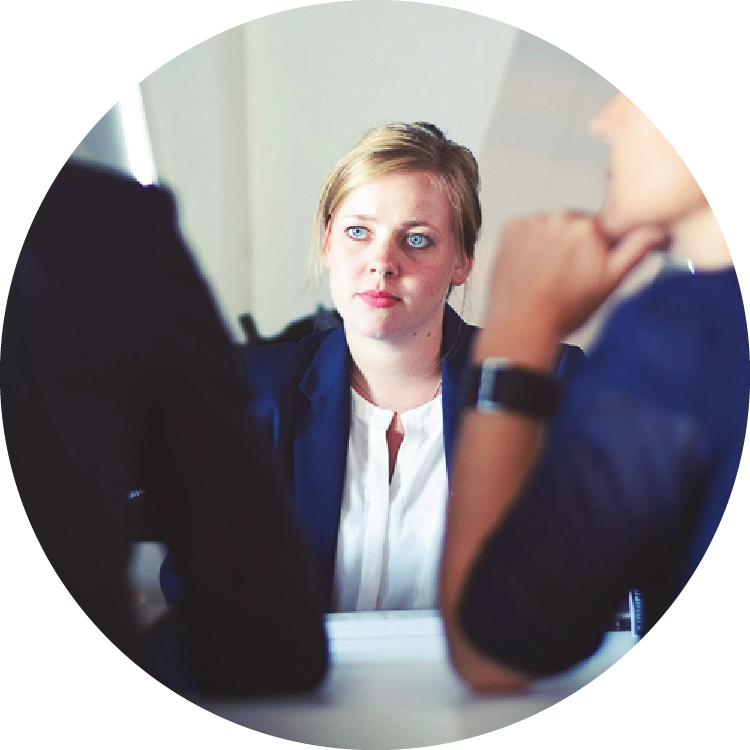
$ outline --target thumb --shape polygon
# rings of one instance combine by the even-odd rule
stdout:
[[[668,238],[663,228],[652,226],[645,226],[633,229],[628,232],[610,249],[606,266],[606,275],[611,288],[617,286],[628,273],[636,266],[652,251],[665,243]]]

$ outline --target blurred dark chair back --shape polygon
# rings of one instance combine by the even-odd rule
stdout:
[[[314,314],[303,317],[289,324],[278,334],[268,337],[261,336],[257,329],[252,313],[245,313],[238,318],[246,336],[245,346],[254,347],[280,343],[296,343],[306,336],[316,332],[328,330],[342,323],[342,318],[335,309],[328,309],[319,304]]]

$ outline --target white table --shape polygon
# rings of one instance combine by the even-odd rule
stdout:
[[[206,709],[233,722],[273,736],[321,746],[375,750],[433,745],[464,739],[495,730],[528,717],[564,699],[607,669],[634,645],[636,639],[628,632],[609,633],[597,655],[571,671],[539,682],[523,695],[504,697],[479,695],[462,684],[448,664],[440,620],[436,612],[392,612],[329,616],[327,623],[331,647],[332,667],[326,682],[312,694],[249,702],[201,704]]]

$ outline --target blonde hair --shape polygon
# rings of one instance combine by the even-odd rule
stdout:
[[[448,139],[439,128],[427,122],[403,123],[398,122],[376,128],[368,132],[331,170],[321,190],[313,225],[311,249],[308,266],[309,276],[318,281],[322,272],[322,253],[329,221],[341,203],[356,189],[380,177],[394,173],[425,172],[431,174],[449,201],[456,244],[463,256],[470,259],[474,257],[474,248],[481,225],[481,208],[478,195],[479,187],[478,167],[475,158],[469,150]]]

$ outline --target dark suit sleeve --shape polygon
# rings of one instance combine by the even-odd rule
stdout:
[[[267,450],[247,418],[245,385],[238,375],[230,343],[208,291],[175,229],[172,202],[166,192],[81,168],[66,167],[52,187],[35,220],[20,257],[3,334],[3,416],[14,475],[35,532],[58,574],[87,614],[121,648],[159,677],[159,662],[175,660],[186,667],[186,681],[201,692],[243,694],[309,688],[321,680],[328,664],[325,633],[306,558]],[[144,486],[186,590],[167,629],[171,656],[149,654],[131,621],[125,575],[131,533],[126,508],[127,491]]]

